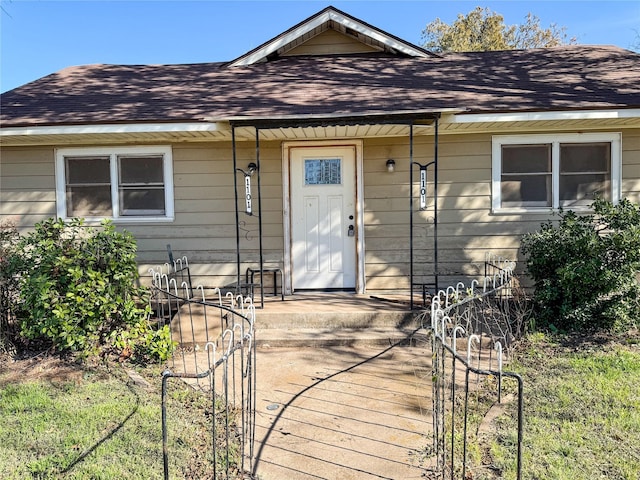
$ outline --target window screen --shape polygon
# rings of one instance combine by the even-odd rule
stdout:
[[[611,199],[611,173],[610,169],[611,163],[611,148],[610,143],[591,143],[587,144],[560,144],[560,168],[559,183],[560,205],[564,207],[571,206],[589,206],[596,197]]]
[[[551,145],[547,144],[539,145],[502,145],[501,203],[503,207],[542,207],[551,206],[552,200]]]
[[[66,185],[66,212],[68,217],[112,216],[112,204],[110,174],[110,157],[65,157]]]
[[[119,182],[118,186],[120,207],[120,213],[124,216],[155,215],[163,215],[165,211],[165,202],[163,166],[163,156],[118,156],[118,162]]]

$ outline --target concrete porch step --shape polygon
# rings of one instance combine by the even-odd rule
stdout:
[[[283,300],[271,298],[265,302],[264,307],[255,310],[256,344],[266,347],[299,347],[391,345],[400,342],[411,342],[411,334],[420,326],[419,311],[411,311],[406,302],[390,301],[366,295],[342,294],[308,294],[288,296]],[[220,309],[185,304],[178,309],[171,322],[173,338],[184,344],[194,343],[199,344],[218,337],[222,331]]]
[[[411,328],[415,323],[416,311],[412,312],[407,303],[387,300],[370,295],[362,295],[338,293],[305,293],[285,297],[283,302],[270,297],[265,301],[264,308],[256,308],[256,326],[260,329],[283,328],[287,329],[312,328],[329,329],[340,328],[352,329],[375,328],[399,328],[404,327]]]
[[[336,310],[332,311],[321,311],[305,310],[282,312],[258,310],[256,312],[256,325],[260,330],[273,329],[328,328],[335,329],[339,328],[354,329],[360,329],[382,327],[411,327],[415,322],[413,313],[409,311],[363,311],[359,310],[345,311]]]
[[[426,331],[415,328],[375,327],[373,328],[329,328],[261,329],[256,331],[255,345],[259,348],[268,348],[291,347],[299,348],[344,347],[389,346],[399,343],[405,345],[411,345],[424,344],[427,340]]]

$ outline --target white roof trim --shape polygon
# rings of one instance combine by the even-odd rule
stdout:
[[[428,57],[428,54],[423,51],[413,48],[410,44],[399,41],[382,32],[346,17],[340,13],[333,10],[328,10],[283,36],[278,36],[250,55],[244,55],[229,64],[230,67],[245,66],[253,64],[261,60],[277,50],[325,23],[332,20],[348,28],[352,29],[368,36],[390,47],[408,55],[418,57]]]
[[[225,131],[229,130],[228,125],[222,125],[215,123],[162,123],[160,124],[117,124],[95,125],[60,126],[9,127],[0,129],[0,136],[21,135],[64,135],[97,134],[132,133],[160,133],[183,132],[208,132]]]
[[[592,110],[570,111],[546,112],[524,112],[502,113],[488,113],[478,114],[466,113],[449,116],[447,116],[445,121],[452,124],[459,123],[479,123],[544,121],[583,120],[621,119],[622,118],[640,118],[640,109],[628,109],[610,110]]]

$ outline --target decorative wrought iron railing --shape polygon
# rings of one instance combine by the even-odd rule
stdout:
[[[255,434],[255,370],[256,358],[254,345],[255,333],[255,308],[250,297],[237,296],[230,293],[223,295],[219,289],[205,290],[202,286],[192,287],[187,257],[183,257],[152,271],[152,309],[159,324],[170,326],[172,340],[177,343],[177,349],[171,360],[171,364],[162,374],[162,421],[164,478],[169,479],[169,444],[168,440],[171,420],[168,415],[167,402],[168,383],[173,379],[183,379],[210,395],[212,416],[211,440],[211,459],[213,466],[213,478],[231,478],[251,471]],[[236,458],[234,444],[239,444],[239,458]]]
[[[518,374],[503,370],[504,360],[521,331],[524,313],[520,308],[514,289],[514,262],[487,254],[485,261],[485,276],[482,282],[472,281],[468,286],[462,283],[438,292],[432,299],[430,310],[423,313],[423,326],[431,333],[432,365],[433,439],[434,473],[437,479],[468,478],[470,463],[468,458],[470,415],[472,409],[488,408],[470,402],[470,396],[478,395],[480,391],[493,397],[492,403],[500,404],[503,400],[504,380],[516,382],[517,450],[515,461],[518,480],[521,478],[522,463],[523,407],[523,380]]]

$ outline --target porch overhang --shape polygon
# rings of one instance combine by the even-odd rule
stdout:
[[[257,131],[261,140],[310,140],[360,138],[385,137],[408,137],[412,129],[414,135],[425,135],[432,134],[435,121],[445,115],[451,116],[466,111],[463,109],[430,109],[420,110],[381,112],[341,113],[273,116],[263,117],[251,117],[241,116],[224,119],[234,131],[237,139],[254,139]],[[213,122],[221,122],[221,119],[209,118]]]
[[[260,165],[262,132],[287,129],[300,130],[319,128],[344,127],[368,125],[399,125],[405,128],[409,149],[410,191],[413,192],[413,174],[415,167],[419,167],[421,186],[421,210],[428,210],[425,201],[429,171],[431,171],[433,198],[432,209],[434,250],[433,248],[434,282],[414,282],[414,270],[413,221],[414,201],[412,193],[409,212],[410,222],[410,277],[411,299],[415,287],[419,286],[424,293],[426,286],[432,286],[437,292],[439,285],[438,274],[438,142],[439,120],[445,112],[450,115],[464,111],[459,109],[432,110],[351,114],[334,114],[299,116],[265,117],[238,117],[226,119],[231,128],[236,224],[236,252],[237,284],[241,284],[241,268],[243,255],[240,238],[240,213],[237,171],[245,175],[245,192],[247,200],[247,213],[254,216],[248,205],[257,204],[258,242],[258,266],[255,270],[261,272],[260,279],[260,308],[264,307],[264,288],[262,271],[264,271],[262,207]],[[250,173],[238,168],[237,143],[238,131],[255,140],[255,161],[252,165],[257,173],[257,197],[251,191]],[[434,145],[432,160],[424,165],[414,161],[414,135],[416,127],[433,127]],[[357,268],[355,292],[361,295],[366,291],[364,265],[364,239],[360,237],[356,248]],[[285,239],[285,251],[283,261],[283,288],[288,295],[293,291],[291,268],[293,261],[288,243]],[[288,204],[289,172],[283,160],[283,193],[285,218],[284,227],[286,238],[290,219],[287,213],[290,209]],[[356,198],[362,198],[362,186],[356,181]],[[362,207],[356,207],[356,215],[362,211]],[[362,171],[358,171],[356,178],[362,178]],[[359,226],[362,218],[358,217],[355,221]],[[221,120],[209,118],[215,123]],[[364,230],[363,223],[358,230]]]
[[[428,110],[419,110],[384,112],[349,113],[341,114],[337,113],[325,114],[295,115],[260,117],[233,117],[226,119],[232,127],[245,127],[250,126],[262,129],[285,128],[297,128],[343,126],[403,124],[430,125],[436,119],[446,114],[451,115],[464,112],[464,109],[430,109]],[[215,122],[220,120],[210,119]]]

